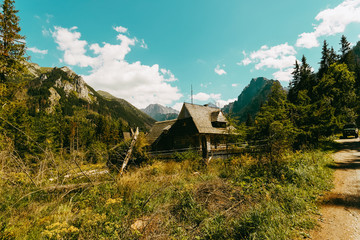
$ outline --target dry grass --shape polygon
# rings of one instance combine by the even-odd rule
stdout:
[[[51,169],[52,160],[41,159],[40,164],[30,175],[36,179],[37,187],[19,168],[14,168],[12,172],[1,173],[0,192],[0,206],[2,214],[0,221],[3,227],[0,231],[0,236],[11,236],[17,239],[194,239],[249,239],[253,238],[284,239],[301,236],[301,232],[313,226],[310,216],[316,212],[314,202],[318,194],[329,186],[323,180],[330,175],[325,166],[330,161],[323,153],[300,153],[289,155],[275,174],[266,159],[256,159],[247,155],[225,160],[214,160],[206,167],[200,158],[186,154],[191,159],[179,159],[167,162],[155,161],[136,168],[129,169],[122,177],[114,180],[107,174],[100,176],[89,176],[90,180],[81,175],[95,169],[102,169],[104,165],[84,164],[81,153],[76,155],[77,165],[72,157],[58,165],[59,170]],[[57,188],[50,191],[43,190],[56,182],[69,186],[84,183],[89,183],[80,188]],[[9,169],[14,159],[2,160],[2,169]],[[51,181],[42,179],[59,175],[61,180]],[[2,180],[10,177],[15,181],[15,185],[10,181]],[[62,160],[54,158],[55,162]]]

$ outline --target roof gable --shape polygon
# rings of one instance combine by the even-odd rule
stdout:
[[[170,120],[166,121],[156,122],[151,129],[149,133],[146,137],[147,140],[149,144],[150,144],[154,143],[163,132],[170,129],[171,127],[177,120],[176,119],[174,120]]]
[[[199,133],[225,134],[226,132],[226,128],[216,128],[212,126],[212,122],[223,122],[227,123],[227,121],[220,109],[212,107],[192,104],[186,103],[185,102],[180,113],[178,119],[188,118],[192,118]]]

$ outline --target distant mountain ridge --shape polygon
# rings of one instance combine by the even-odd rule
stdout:
[[[267,98],[271,91],[271,88],[277,80],[270,80],[266,78],[262,77],[253,78],[248,86],[246,86],[236,101],[225,106],[222,109],[224,113],[230,114],[241,122],[245,122],[249,115],[254,119],[262,104],[266,102]]]
[[[37,65],[31,64],[30,74],[36,78],[30,81],[28,87],[27,94],[33,107],[35,113],[44,111],[49,114],[55,112],[58,107],[63,114],[71,116],[78,109],[83,109],[84,111],[95,112],[104,116],[110,116],[115,119],[120,119],[131,127],[139,127],[144,130],[149,129],[154,122],[154,120],[126,101],[122,99],[105,97],[86,84],[82,77],[77,74],[67,67],[57,68],[38,68]]]
[[[159,104],[151,104],[145,108],[140,110],[142,111],[154,119],[158,121],[162,121],[176,119],[179,113],[178,111],[169,107],[163,106]]]

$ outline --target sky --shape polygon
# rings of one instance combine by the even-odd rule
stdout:
[[[159,103],[179,110],[184,102],[191,102],[191,85],[193,89],[194,104],[214,103],[220,107],[236,99],[253,78],[262,77],[279,80],[284,87],[288,86],[295,61],[300,60],[303,54],[316,72],[318,68],[324,39],[338,51],[340,47],[339,43],[342,35],[346,36],[349,42],[356,44],[360,39],[360,0],[304,0],[300,1],[284,0],[257,0],[253,1],[231,0],[102,0],[64,0],[60,1],[42,0],[15,0],[15,8],[19,11],[21,34],[26,35],[27,52],[32,62],[44,67],[58,67],[67,66],[83,77],[86,82],[96,90],[103,90],[128,101],[138,108],[144,108],[151,103]]]

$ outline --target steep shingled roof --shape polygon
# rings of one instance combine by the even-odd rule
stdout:
[[[156,122],[151,129],[149,133],[146,137],[147,140],[150,145],[155,142],[158,138],[163,132],[164,131],[169,130],[171,127],[176,121],[176,119],[172,120],[165,121],[157,122]]]
[[[192,104],[188,103],[184,103],[184,104],[178,117],[178,119],[192,118],[196,126],[199,133],[204,133],[204,134],[208,133],[213,134],[227,134],[227,128],[216,128],[212,126],[212,122],[216,121],[221,122],[227,122],[226,118],[223,115],[220,109],[212,107]]]

